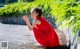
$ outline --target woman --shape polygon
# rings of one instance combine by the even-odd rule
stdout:
[[[60,46],[60,44],[58,36],[55,31],[53,27],[50,25],[48,21],[45,21],[47,20],[43,18],[42,15],[42,10],[38,8],[33,8],[31,11],[31,15],[34,20],[33,24],[31,25],[27,16],[25,15],[23,18],[27,25],[29,29],[29,30],[33,30],[34,34],[34,35],[36,39],[42,46],[46,47],[46,49],[52,49],[57,46]]]

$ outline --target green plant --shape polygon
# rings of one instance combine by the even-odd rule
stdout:
[[[76,0],[45,0],[47,1],[43,0],[35,0],[32,2],[21,2],[15,3],[8,5],[7,5],[4,7],[0,8],[0,17],[10,17],[14,15],[16,16],[25,15],[29,15],[30,13],[30,9],[36,7],[38,7],[42,9],[43,11],[43,15],[46,16],[50,14],[56,19],[56,24],[57,26],[60,22],[61,24],[59,28],[66,27],[71,28],[69,27],[73,27],[74,31],[75,34],[80,27],[80,2],[76,2]]]
[[[57,19],[56,24],[59,25],[57,24],[61,23],[60,28],[65,27],[69,27],[67,28],[73,27],[74,31],[75,34],[80,27],[80,11],[79,13],[80,9],[79,10],[80,6],[80,2],[75,2],[77,3],[71,2],[70,3],[60,4],[55,4],[51,6],[53,8],[51,12],[52,15]]]

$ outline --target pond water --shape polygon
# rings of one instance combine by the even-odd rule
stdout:
[[[30,43],[36,42],[35,41],[35,39],[32,31],[29,31],[29,30],[25,24],[25,26],[23,25],[16,25],[2,24],[0,22],[0,41],[8,41],[9,45],[9,47],[14,48],[15,48],[23,44]]]

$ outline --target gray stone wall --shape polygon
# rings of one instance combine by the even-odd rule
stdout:
[[[26,24],[23,19],[23,16],[18,16],[20,17],[11,16],[13,17],[0,17],[0,22],[4,24],[15,24],[18,25],[16,24],[21,25],[26,25]],[[47,20],[48,20],[51,25],[55,28],[56,28],[55,19],[51,17],[53,16],[48,16],[50,17],[43,17]],[[29,14],[29,18],[31,25],[33,21],[33,20],[30,16]]]

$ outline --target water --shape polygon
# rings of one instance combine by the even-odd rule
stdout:
[[[8,41],[9,45],[9,47],[13,47],[14,48],[18,47],[18,46],[23,44],[35,42],[35,39],[32,31],[29,31],[28,27],[23,25],[16,25],[2,24],[0,22],[0,41]]]

